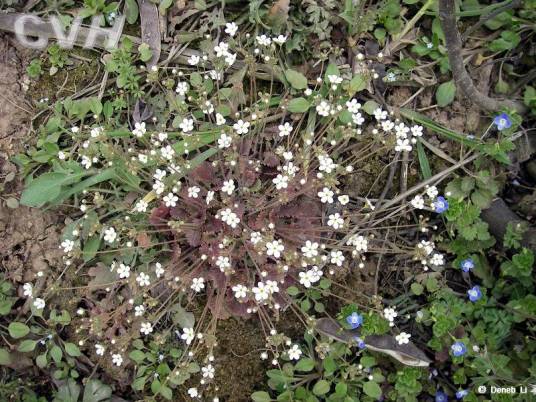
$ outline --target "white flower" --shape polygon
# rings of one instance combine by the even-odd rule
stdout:
[[[277,282],[272,280],[267,280],[266,282],[266,286],[268,290],[270,293],[271,294],[279,292],[279,288]]]
[[[350,237],[351,238],[347,241],[347,245],[352,245],[355,247],[355,251],[360,252],[366,252],[368,249],[368,241],[365,237],[356,235],[354,235]]]
[[[134,210],[141,213],[146,212],[147,208],[148,208],[148,204],[147,202],[143,200],[139,200],[135,205]]]
[[[327,173],[331,173],[337,166],[338,165],[333,162],[332,158],[331,158],[326,155],[320,155],[318,156],[319,162],[319,170]]]
[[[156,180],[152,187],[155,191],[157,195],[159,195],[165,190],[165,186],[164,183],[158,180]]]
[[[60,160],[64,160],[66,159],[66,155],[63,151],[59,151],[58,153],[58,157]]]
[[[258,282],[257,287],[253,287],[253,289],[252,290],[255,296],[255,300],[259,302],[262,302],[266,300],[270,297],[270,291],[268,287],[262,282]]]
[[[288,177],[281,174],[279,174],[272,180],[275,185],[276,185],[276,189],[279,190],[283,189],[288,187],[288,182],[289,178]]]
[[[150,278],[147,274],[142,272],[137,276],[136,280],[141,287],[150,285]]]
[[[230,23],[226,23],[225,33],[229,34],[232,37],[234,37],[238,29],[238,27],[236,23],[232,22]]]
[[[31,283],[25,283],[23,286],[23,295],[27,297],[32,297],[33,293],[33,287]]]
[[[232,287],[232,290],[234,293],[235,298],[238,299],[245,298],[247,295],[247,288],[243,285],[239,284]]]
[[[330,262],[340,267],[344,261],[345,260],[345,256],[344,258],[342,251],[338,250],[334,250],[330,252],[330,258],[331,256]]]
[[[276,36],[278,37],[274,37],[273,36],[272,41],[277,44],[282,45],[287,41],[287,36],[281,35]]]
[[[385,120],[381,122],[381,125],[384,132],[389,133],[395,126],[394,122],[393,122],[390,120]]]
[[[230,180],[224,181],[223,184],[221,191],[229,195],[233,195],[232,194],[236,188],[233,180],[231,178]]]
[[[220,149],[229,148],[232,142],[232,138],[224,133],[223,133],[218,140],[218,146]]]
[[[223,76],[222,73],[215,70],[211,70],[210,72],[209,70],[209,74],[212,79],[218,81],[216,80],[220,80],[222,77]]]
[[[121,355],[119,354],[112,354],[112,363],[119,367],[120,366],[122,365],[123,361],[123,359]]]
[[[287,122],[285,124],[281,125],[278,126],[279,131],[279,135],[280,137],[284,137],[290,135],[293,129],[292,125]]]
[[[303,272],[299,272],[299,281],[304,287],[309,288],[313,282],[312,277],[311,271],[307,271]]]
[[[225,62],[229,67],[231,66],[235,63],[237,56],[236,54],[231,53],[227,53],[225,56]]]
[[[138,159],[141,163],[146,164],[148,161],[148,159],[147,155],[140,153],[138,155]]]
[[[114,228],[112,226],[104,231],[104,240],[109,243],[111,244],[112,243],[116,240],[117,236],[117,234]]]
[[[214,47],[214,52],[216,53],[216,57],[220,57],[224,56],[228,53],[229,47],[225,42],[220,42],[219,44]]]
[[[343,80],[342,77],[341,77],[337,75],[328,75],[328,81],[332,84],[338,85],[338,84],[342,83]]]
[[[34,307],[39,310],[43,309],[45,306],[45,300],[41,298],[36,298],[33,303]]]
[[[178,196],[177,196],[171,192],[163,198],[163,202],[164,201],[166,207],[175,207],[177,203],[178,199]]]
[[[322,203],[333,203],[333,198],[334,192],[329,189],[330,188],[324,187],[322,191],[318,192],[318,197],[320,198]]]
[[[214,108],[213,104],[209,101],[205,101],[202,109],[203,113],[207,114],[211,114],[214,110]]]
[[[226,119],[225,118],[222,114],[218,113],[216,113],[216,125],[220,126],[226,123]],[[222,136],[225,135],[224,133]]]
[[[348,204],[350,200],[348,195],[341,195],[337,198],[340,204],[343,205],[343,206]]]
[[[440,266],[444,264],[444,258],[443,254],[439,253],[435,253],[430,260],[430,264],[434,265],[435,266]]]
[[[361,113],[356,113],[352,115],[352,119],[353,123],[359,126],[360,125],[362,125],[365,120],[362,115]]]
[[[231,209],[227,208],[219,212],[220,213],[216,216],[220,219],[227,224],[233,228],[237,226],[240,221],[238,217]]]
[[[258,232],[252,232],[250,236],[250,241],[255,245],[262,240],[262,235]]]
[[[61,243],[61,247],[65,253],[67,253],[73,250],[74,244],[75,244],[74,241],[67,239]]]
[[[418,125],[415,125],[411,127],[411,132],[413,136],[417,137],[421,137],[423,134],[423,127]]]
[[[187,345],[190,345],[195,338],[195,333],[193,328],[184,328],[183,330],[183,334],[181,335],[181,339],[185,341]]]
[[[145,334],[143,335],[148,335],[153,332],[153,328],[151,324],[152,323],[146,322],[141,324],[140,333]]]
[[[189,88],[187,83],[185,82],[178,82],[176,89],[176,91],[179,95],[183,96],[187,93]]]
[[[203,378],[207,378],[212,379],[214,378],[215,370],[215,368],[210,364],[209,364],[201,369]]]
[[[382,120],[383,120],[387,118],[388,112],[386,111],[384,111],[380,108],[376,108],[378,109],[374,110],[374,115],[377,121]]]
[[[172,159],[175,153],[174,149],[169,145],[166,146],[161,148],[160,151],[162,155],[165,159],[170,160]]]
[[[301,250],[305,257],[310,258],[316,257],[318,254],[318,250],[319,244],[316,242],[312,242],[308,240],[307,240],[304,246],[301,247]]]
[[[136,121],[134,130],[132,130],[133,135],[134,135],[139,138],[143,136],[146,132],[146,124],[143,122],[137,122]]]
[[[85,169],[89,169],[92,165],[92,160],[88,157],[84,155],[82,157],[82,162],[81,160],[82,167],[83,165]]]
[[[188,197],[191,198],[198,198],[199,192],[200,192],[200,188],[196,186],[191,186],[193,187],[189,187],[187,191],[188,191]]]
[[[395,338],[399,345],[408,344],[410,339],[411,335],[404,332],[401,332],[398,336],[397,334]]]
[[[222,272],[226,269],[231,267],[230,258],[226,256],[218,256],[217,260],[216,261],[216,266],[218,266]]]
[[[193,278],[192,280],[191,289],[195,291],[193,292],[200,292],[201,290],[205,288],[204,279],[205,278],[200,277],[198,278]]]
[[[413,207],[417,209],[423,209],[424,207],[424,198],[420,195],[416,195],[410,202]]]
[[[207,192],[206,201],[206,203],[208,206],[213,199],[215,194],[215,192],[211,190]]]
[[[189,388],[187,392],[191,398],[195,398],[199,396],[199,394],[197,388],[193,387],[191,388]]]
[[[403,139],[407,138],[407,134],[409,133],[410,129],[402,122],[395,126],[396,137]]]
[[[436,186],[431,186],[426,188],[426,193],[430,198],[435,199],[439,193]]]
[[[161,263],[157,262],[155,265],[155,273],[158,279],[159,278],[165,273],[165,271],[163,267],[162,267]]]
[[[281,254],[284,250],[284,245],[283,245],[281,240],[274,240],[274,241],[266,243],[266,249],[267,249],[266,253],[268,256],[272,256],[277,259],[280,258]]]
[[[239,120],[238,122],[233,125],[233,129],[239,134],[244,134],[248,133],[250,125],[250,123],[248,122],[244,122],[243,120]]]
[[[137,305],[139,306],[135,306],[135,316],[138,317],[143,315],[145,311],[145,309],[144,305]]]
[[[260,35],[262,36],[257,36],[256,39],[257,43],[263,46],[269,46],[271,43],[271,39],[265,35]]]
[[[194,127],[193,122],[194,124],[193,119],[184,118],[180,124],[179,123],[179,128],[185,133],[187,133],[193,130]]]
[[[103,346],[99,344],[95,344],[95,353],[100,356],[104,355],[105,350],[104,346]]]
[[[402,151],[411,151],[412,149],[412,145],[411,147],[409,139],[405,138],[407,139],[397,139],[397,143],[395,147],[395,151],[399,152]]]
[[[118,269],[117,270],[118,275],[119,273],[119,278],[122,279],[128,278],[130,275],[130,266],[121,263]]]
[[[156,170],[153,176],[156,180],[162,180],[167,174],[166,170],[156,169]]]
[[[193,66],[198,65],[200,61],[200,57],[197,55],[191,55],[187,60],[188,64]]]
[[[331,107],[327,102],[323,100],[320,104],[316,106],[316,111],[317,111],[319,115],[326,117],[329,116],[331,108]]]
[[[344,220],[343,219],[338,212],[334,214],[330,214],[328,220],[327,224],[337,230],[338,229],[342,228],[344,224]]]
[[[300,349],[298,345],[295,344],[288,350],[287,354],[288,352],[289,359],[294,360],[299,360],[301,355],[302,355],[302,351]]]
[[[359,113],[360,107],[361,109],[361,104],[355,99],[350,100],[352,101],[347,101],[346,104],[348,110],[351,114],[355,114]]]
[[[384,316],[388,321],[393,322],[394,320],[398,315],[398,314],[395,309],[391,308],[386,308],[383,310]]]

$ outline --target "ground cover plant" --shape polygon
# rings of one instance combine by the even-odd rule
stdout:
[[[535,5],[532,1],[492,3],[438,1],[325,2],[88,1],[78,2],[6,2],[0,28],[13,31],[12,16],[27,10],[43,17],[57,16],[69,28],[77,15],[110,28],[123,14],[127,19],[117,46],[111,49],[66,49],[52,39],[45,52],[14,49],[15,38],[6,36],[5,71],[11,72],[10,54],[25,59],[20,81],[30,104],[8,93],[2,96],[7,137],[2,137],[2,226],[5,233],[0,276],[0,366],[2,400],[45,401],[199,400],[206,401],[504,401],[531,400],[536,388],[534,262],[536,235],[533,223],[535,197],[533,47]],[[13,147],[15,110],[28,113],[18,143]],[[6,89],[19,83],[12,77],[6,80]]]

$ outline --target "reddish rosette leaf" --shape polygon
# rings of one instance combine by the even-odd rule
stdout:
[[[167,219],[169,215],[169,208],[167,207],[162,203],[157,207],[152,210],[149,218],[149,222],[154,226],[158,227],[165,226],[167,227]]]

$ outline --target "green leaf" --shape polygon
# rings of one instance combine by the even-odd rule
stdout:
[[[375,399],[377,399],[381,397],[382,393],[381,389],[377,383],[373,381],[369,381],[363,384],[363,392],[364,390],[365,394]]]
[[[9,351],[4,348],[0,348],[0,365],[8,365],[12,363],[11,357]]]
[[[21,342],[17,349],[20,352],[30,352],[34,350],[36,346],[37,342],[33,340],[25,340]]]
[[[424,289],[424,288],[420,283],[416,282],[415,282],[411,284],[411,289],[412,293],[418,296],[422,294]]]
[[[69,355],[73,357],[76,357],[81,355],[81,353],[79,349],[75,344],[71,343],[65,343],[64,345],[66,353]]]
[[[423,174],[423,178],[426,179],[431,178],[432,174],[428,159],[423,146],[420,140],[417,143],[417,152],[420,166],[422,174]]]
[[[102,383],[101,381],[94,379],[90,379],[87,383],[84,390],[83,398],[83,402],[99,402],[107,399],[111,397],[112,391],[111,387]]]
[[[267,402],[272,401],[272,399],[268,393],[264,391],[257,391],[252,394],[251,397],[254,402]]]
[[[324,380],[319,380],[314,386],[312,390],[314,394],[318,396],[325,395],[330,389],[330,384],[328,381]]]
[[[301,73],[297,71],[290,69],[289,69],[285,71],[285,76],[286,78],[293,88],[298,89],[298,90],[307,88],[307,78]]]
[[[364,75],[362,74],[356,74],[352,79],[349,84],[349,95],[352,96],[357,92],[359,92],[367,88],[368,83]]]
[[[79,398],[80,392],[80,386],[73,379],[69,378],[67,381],[67,383],[60,386],[56,395],[55,402],[77,402]]]
[[[139,350],[133,350],[129,355],[130,359],[131,359],[138,364],[140,364],[145,358],[145,353]]]
[[[163,384],[159,392],[165,399],[170,400],[172,399],[173,395],[171,388],[168,387],[164,385]]]
[[[456,86],[453,80],[451,80],[440,85],[437,90],[436,95],[436,100],[439,107],[444,107],[450,104],[454,99],[456,92]]]
[[[373,101],[367,101],[363,106],[363,110],[369,115],[373,115],[375,110],[379,107],[379,104],[377,102]]]
[[[88,241],[86,241],[83,250],[83,258],[84,262],[87,262],[94,258],[96,254],[99,249],[101,241],[100,237],[95,235],[95,236],[90,237]]]
[[[298,362],[294,367],[296,371],[302,371],[307,372],[312,370],[315,366],[315,362],[313,359],[309,358],[303,358],[298,361]]]
[[[8,329],[9,333],[12,338],[17,339],[21,338],[25,336],[30,332],[30,328],[26,325],[20,322],[13,322],[9,324]]]
[[[126,19],[129,24],[133,24],[137,21],[139,12],[138,6],[136,0],[126,0],[125,5],[125,11]]]
[[[66,182],[68,175],[61,173],[50,172],[42,175],[32,181],[23,191],[20,201],[22,205],[33,207],[41,207],[46,203],[53,200],[60,195],[62,185]]]
[[[61,362],[63,354],[62,350],[56,345],[55,345],[51,348],[50,353],[50,354],[54,361],[58,364]]]
[[[309,109],[311,105],[309,101],[302,97],[298,97],[291,100],[288,105],[288,110],[292,113],[304,113]]]
[[[149,61],[152,57],[152,51],[147,43],[143,43],[138,47],[138,51],[140,55],[140,59],[144,62],[145,62]]]

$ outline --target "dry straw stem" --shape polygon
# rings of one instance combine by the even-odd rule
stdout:
[[[448,56],[454,80],[458,89],[469,99],[482,109],[494,112],[503,109],[513,109],[520,113],[525,112],[526,108],[522,103],[509,100],[500,100],[489,97],[478,90],[467,72],[464,63],[462,55],[462,42],[456,26],[455,7],[454,0],[439,0],[439,16],[441,25],[444,33]]]

